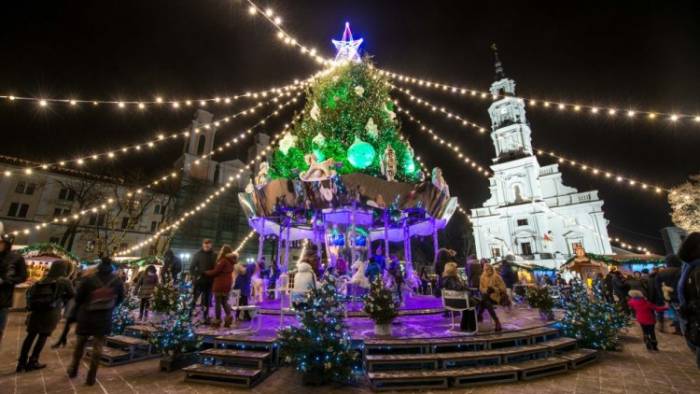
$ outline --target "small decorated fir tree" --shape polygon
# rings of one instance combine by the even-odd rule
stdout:
[[[200,346],[201,342],[195,333],[195,326],[190,317],[192,308],[192,301],[193,297],[191,283],[180,282],[178,289],[177,300],[175,307],[168,312],[166,317],[161,324],[158,331],[150,336],[149,340],[154,347],[163,354],[167,356],[171,356],[196,350]]]
[[[343,319],[343,307],[336,287],[335,278],[329,275],[320,287],[309,291],[304,301],[296,304],[297,315],[301,323],[301,327],[289,327],[280,331],[280,340],[283,359],[295,366],[298,371],[302,373],[305,383],[318,385],[328,383],[344,384],[350,382],[354,379],[353,368],[357,355],[351,348],[351,340]]]
[[[394,298],[394,293],[385,287],[381,277],[377,277],[371,284],[370,290],[364,301],[363,309],[377,325],[391,324],[394,319],[398,316],[398,312],[400,301]]]
[[[159,283],[154,290],[153,299],[151,309],[154,312],[168,314],[175,311],[178,306],[179,295],[178,290],[172,282],[165,283]]]
[[[629,325],[629,317],[618,305],[608,302],[604,297],[601,283],[596,281],[591,289],[590,297],[586,287],[578,281],[572,285],[570,300],[566,304],[564,317],[561,322],[563,334],[577,339],[580,346],[590,348],[605,350],[614,350],[617,344],[619,331]]]
[[[112,335],[122,335],[127,327],[134,324],[135,320],[133,315],[134,311],[138,309],[139,305],[139,301],[134,295],[127,293],[122,303],[113,310],[112,319]]]

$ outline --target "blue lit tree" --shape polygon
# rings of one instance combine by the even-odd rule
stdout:
[[[149,340],[154,347],[163,354],[171,357],[180,354],[196,350],[200,346],[201,342],[195,333],[195,325],[191,320],[192,300],[193,296],[191,283],[181,282],[178,288],[177,300],[174,308],[167,313],[157,332],[150,336]]]
[[[346,326],[343,319],[343,306],[336,287],[335,277],[329,276],[320,287],[309,291],[304,301],[296,303],[297,316],[301,323],[301,327],[289,327],[280,331],[280,337],[282,356],[285,361],[292,364],[302,374],[305,383],[319,385],[328,383],[345,384],[354,380],[354,367],[357,357],[357,353],[351,349],[351,340]]]
[[[135,320],[132,313],[138,308],[139,302],[137,298],[131,294],[126,294],[123,302],[114,309],[112,315],[112,335],[122,335],[127,327],[134,324]]]
[[[604,296],[601,281],[595,281],[590,296],[587,289],[582,283],[577,281],[572,285],[571,296],[565,307],[565,314],[561,322],[562,332],[567,336],[577,339],[581,347],[605,350],[615,350],[618,340],[619,331],[630,324],[630,318],[618,305],[607,301]]]

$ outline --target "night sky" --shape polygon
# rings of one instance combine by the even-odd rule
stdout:
[[[554,3],[446,1],[285,1],[259,2],[262,7],[270,6],[283,17],[285,27],[300,40],[333,56],[330,38],[339,38],[344,21],[350,21],[355,35],[365,38],[364,51],[373,56],[377,66],[430,79],[486,90],[493,79],[493,61],[489,46],[496,41],[507,75],[517,81],[517,94],[545,99],[667,112],[699,113],[700,71],[700,11],[690,2],[636,2],[628,7],[607,2]],[[3,6],[0,34],[0,92],[17,95],[112,99],[195,98],[229,94],[272,87],[315,72],[315,63],[279,42],[271,26],[259,17],[250,17],[242,0],[154,0],[82,1],[16,1]],[[700,171],[700,124],[618,119],[528,108],[535,148],[554,150],[562,155],[648,182],[671,186]],[[58,160],[142,141],[160,130],[177,131],[187,126],[195,109],[120,110],[113,106],[71,108],[57,103],[41,110],[36,104],[0,102],[1,153],[42,161]],[[602,198],[611,234],[662,251],[658,230],[671,223],[665,198],[584,174],[563,165],[564,183],[582,190],[598,189]],[[453,192],[465,207],[479,207],[488,197],[487,180],[454,160],[443,148],[425,142],[412,124],[404,120],[403,129],[428,165],[442,167]],[[495,155],[490,138],[414,106],[411,111],[484,165]],[[171,169],[182,148],[181,142],[172,143],[153,154],[119,161],[112,173],[144,173],[155,175]],[[412,86],[414,92],[484,125],[489,125],[487,100],[459,98]],[[246,120],[221,128],[219,142],[251,122]],[[217,117],[236,112],[247,103],[242,101],[234,107],[208,107]],[[241,157],[244,146],[219,157],[227,159]],[[269,132],[279,131],[271,122]],[[542,157],[542,165],[553,161]]]

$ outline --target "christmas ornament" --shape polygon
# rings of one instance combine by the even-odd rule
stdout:
[[[371,164],[374,159],[376,155],[374,147],[370,144],[362,140],[357,136],[355,136],[354,142],[349,148],[347,154],[348,160],[355,168],[362,169],[366,168]]]
[[[378,137],[378,128],[376,124],[374,122],[373,118],[369,118],[368,122],[366,124],[365,128],[369,136],[375,139]]]
[[[396,117],[396,114],[388,107],[388,103],[384,108],[384,112],[386,113],[389,118],[389,119],[393,121]]]
[[[326,142],[326,140],[324,136],[321,132],[318,132],[314,137],[311,142],[321,148],[325,146]]]
[[[361,86],[356,86],[354,89],[355,94],[360,97],[362,97],[365,91],[365,89]]]
[[[397,169],[397,165],[396,156],[394,149],[389,144],[385,150],[381,160],[380,165],[381,173],[385,176],[388,181],[393,182],[396,174]]]
[[[363,41],[362,38],[355,40],[353,38],[349,22],[346,22],[344,32],[342,36],[342,40],[332,40],[333,45],[336,47],[337,53],[335,59],[335,63],[341,63],[350,61],[359,63],[361,61],[358,50]]]
[[[293,137],[291,133],[286,133],[285,135],[279,143],[279,150],[285,154],[285,155],[288,153],[289,149],[295,146],[296,142],[296,138],[294,135]]]
[[[406,148],[405,154],[403,159],[403,163],[404,173],[407,174],[412,174],[414,173],[416,169],[414,159],[413,160],[414,155],[414,151],[412,147],[411,147],[409,143]]]
[[[258,173],[255,178],[255,186],[259,189],[265,185],[270,181],[269,172],[269,163],[265,162],[260,163],[260,164]]]
[[[310,112],[310,115],[313,120],[318,121],[318,120],[320,116],[320,109],[317,103],[315,101],[314,104]]]

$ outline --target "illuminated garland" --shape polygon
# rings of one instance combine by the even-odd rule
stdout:
[[[602,114],[606,114],[610,117],[622,116],[631,119],[643,117],[651,121],[660,118],[666,119],[673,123],[683,120],[689,120],[696,124],[700,124],[700,115],[696,115],[684,113],[673,113],[642,110],[627,109],[616,107],[599,106],[538,99],[520,96],[493,95],[489,92],[481,90],[459,87],[455,85],[436,82],[418,78],[384,70],[378,70],[380,73],[398,81],[457,95],[457,96],[485,99],[491,99],[495,100],[506,97],[513,97],[520,98],[532,108],[556,109],[560,111],[567,111],[577,113],[581,113],[586,112],[592,115]]]
[[[244,237],[234,251],[234,253],[239,253],[240,251],[253,236],[254,236],[255,232],[256,231],[252,230]]]
[[[71,107],[77,107],[82,104],[92,107],[98,107],[104,105],[112,106],[121,109],[125,109],[129,107],[134,107],[142,111],[150,107],[169,107],[175,110],[184,107],[189,107],[198,106],[203,107],[211,103],[216,104],[229,105],[238,100],[243,99],[252,99],[265,98],[270,95],[278,94],[293,87],[302,81],[294,80],[292,83],[278,87],[251,92],[247,92],[233,95],[212,97],[195,99],[165,99],[161,97],[156,97],[151,100],[135,100],[131,99],[123,100],[115,100],[64,98],[34,97],[11,95],[0,95],[0,100],[6,100],[10,102],[15,102],[24,101],[36,103],[39,107],[44,108],[52,104],[65,104]]]

